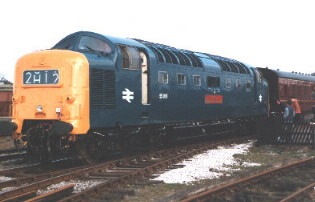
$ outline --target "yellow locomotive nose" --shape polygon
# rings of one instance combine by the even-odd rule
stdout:
[[[13,103],[13,120],[17,125],[16,133],[20,133],[27,130],[32,123],[44,120],[59,120],[70,124],[74,127],[70,134],[85,134],[89,129],[89,64],[85,56],[81,53],[65,50],[46,50],[26,55],[19,59],[16,66],[15,81]],[[24,124],[27,120],[28,124]]]

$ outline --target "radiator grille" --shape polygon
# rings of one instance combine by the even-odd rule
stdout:
[[[111,109],[115,108],[115,72],[111,70],[107,70],[99,69],[92,68],[90,71],[90,95],[91,107],[98,108],[104,108]]]

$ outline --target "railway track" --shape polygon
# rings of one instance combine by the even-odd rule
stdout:
[[[212,201],[224,200],[239,201],[281,201],[285,202],[292,201],[300,201],[298,199],[305,197],[309,192],[314,191],[315,183],[314,185],[315,177],[315,157],[311,157],[306,159],[276,168],[248,177],[217,187],[182,200],[181,202]],[[294,182],[290,183],[290,179],[295,179],[300,176],[307,186],[303,189],[298,188],[298,191],[292,194],[292,189],[297,187],[295,185],[302,182]]]
[[[10,190],[0,193],[0,201],[13,200],[24,198],[23,200],[39,196],[33,196],[37,191],[51,185],[67,181],[71,181],[66,186],[70,185],[73,180],[97,180],[99,184],[83,191],[63,191],[63,194],[59,194],[59,190],[52,193],[44,193],[48,195],[52,195],[62,201],[83,201],[107,197],[105,193],[111,194],[115,192],[129,192],[127,191],[117,191],[119,187],[123,186],[130,183],[140,181],[153,174],[163,169],[168,168],[181,161],[208,150],[215,148],[220,145],[244,142],[253,136],[240,138],[240,137],[234,139],[213,141],[210,143],[202,143],[177,147],[134,156],[108,162],[93,166],[86,166],[35,175],[14,179],[10,181],[0,183],[0,187],[9,186],[16,186]],[[63,187],[57,189],[64,190]]]
[[[0,153],[0,161],[4,161],[13,159],[20,158],[24,157],[26,154],[26,153],[25,149],[8,149],[6,150],[1,150]]]
[[[0,150],[0,155],[4,154],[15,153],[26,151],[26,149],[22,148],[23,149],[19,149],[11,148],[12,149]]]

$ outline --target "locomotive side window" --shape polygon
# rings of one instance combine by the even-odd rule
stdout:
[[[109,45],[105,42],[99,39],[87,36],[82,36],[80,40],[78,48],[81,50],[90,52],[99,53],[108,54],[112,52],[112,50]]]
[[[158,82],[160,83],[167,84],[168,82],[168,73],[163,71],[159,71],[158,74]]]
[[[138,50],[136,48],[124,46],[120,46],[120,48],[122,55],[122,67],[125,69],[136,70],[140,69],[141,63],[140,54]]]
[[[240,79],[236,79],[236,88],[241,89],[242,88],[242,84]]]
[[[246,81],[246,86],[245,84],[246,88],[246,91],[250,91],[251,89],[251,81]]]
[[[177,83],[181,85],[186,85],[186,75],[181,73],[178,73],[177,76]]]
[[[193,85],[196,86],[201,86],[201,76],[199,75],[193,75]]]
[[[227,88],[231,88],[232,87],[232,83],[231,78],[226,78],[225,81],[225,87]]]
[[[208,76],[207,79],[207,86],[213,88],[221,87],[220,86],[220,78],[218,77],[214,77]]]

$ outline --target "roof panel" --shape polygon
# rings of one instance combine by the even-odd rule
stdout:
[[[310,81],[315,82],[315,76],[313,76],[305,74],[292,72],[288,72],[277,70],[270,69],[266,68],[258,68],[264,71],[269,71],[275,73],[278,77],[282,78],[295,79],[299,80]]]

